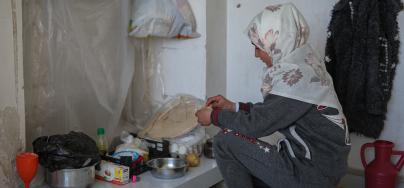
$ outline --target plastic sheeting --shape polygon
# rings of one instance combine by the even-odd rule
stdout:
[[[24,68],[27,123],[27,141],[29,146],[32,140],[39,136],[64,133],[71,131],[82,131],[94,137],[97,127],[104,127],[108,135],[117,127],[132,78],[134,70],[134,61],[128,52],[132,50],[127,35],[127,28],[129,21],[129,1],[109,0],[88,1],[72,0],[68,1],[62,0],[23,0],[24,32]]]
[[[136,132],[143,129],[147,120],[166,102],[171,98],[166,95],[161,70],[161,52],[157,50],[164,40],[157,38],[136,39],[128,36],[128,26],[130,15],[130,0],[100,0],[96,1],[62,0],[23,0],[23,8],[24,30],[23,34],[24,46],[24,64],[27,140],[27,146],[31,146],[32,141],[37,137],[58,134],[64,134],[70,131],[78,131],[83,132],[94,138],[98,127],[104,127],[108,138],[119,135],[122,130]]]
[[[144,39],[133,39],[132,41],[135,47],[135,71],[132,83],[130,87],[124,108],[122,112],[122,116],[120,124],[127,130],[133,132],[137,132],[145,127],[145,125],[148,120],[170,97],[166,96],[164,83],[161,71],[161,63],[157,61],[159,54],[156,49],[162,39],[150,38],[146,38]]]

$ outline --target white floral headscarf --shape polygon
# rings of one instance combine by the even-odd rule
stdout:
[[[293,4],[283,4],[279,5],[267,6],[266,9],[256,16],[249,25],[247,33],[253,43],[262,50],[268,53],[273,58],[273,64],[277,64],[279,60],[289,54],[297,48],[306,44],[309,34],[309,28],[305,20],[298,10],[294,6]]]
[[[269,6],[252,20],[246,31],[252,43],[272,57],[273,66],[268,67],[264,75],[261,89],[264,99],[267,94],[272,94],[289,98],[321,106],[334,108],[338,110],[338,114],[334,115],[323,115],[331,121],[346,131],[346,143],[349,143],[348,129],[344,115],[333,86],[332,80],[325,67],[324,63],[320,60],[311,47],[307,42],[309,35],[309,28],[304,18],[292,3]]]

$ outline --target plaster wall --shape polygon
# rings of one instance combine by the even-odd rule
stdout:
[[[9,188],[20,187],[21,183],[15,171],[15,157],[16,153],[23,150],[25,146],[24,103],[22,64],[22,57],[21,2],[20,0],[2,0],[0,3],[0,84],[0,187]]]

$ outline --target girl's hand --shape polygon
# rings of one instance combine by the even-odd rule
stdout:
[[[218,96],[215,96],[208,98],[206,103],[205,106],[211,106],[213,108],[220,108],[225,109],[236,112],[236,104],[233,102],[220,95],[216,95]]]
[[[198,123],[199,123],[204,126],[209,126],[211,123],[211,114],[213,110],[211,107],[204,107],[200,109],[195,113],[195,117],[196,115],[198,119]]]

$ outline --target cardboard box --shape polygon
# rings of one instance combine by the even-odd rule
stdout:
[[[99,170],[96,170],[96,176],[95,176],[97,179],[113,183],[113,184],[122,185],[129,183],[130,173],[129,167],[110,162],[102,160],[100,164],[100,166]]]

